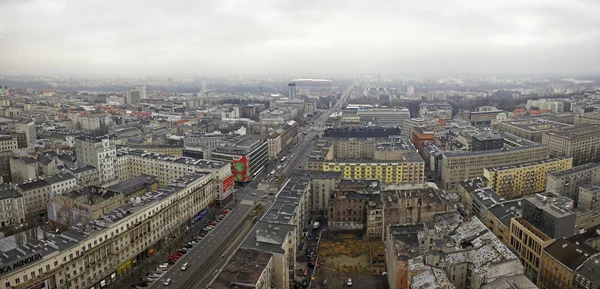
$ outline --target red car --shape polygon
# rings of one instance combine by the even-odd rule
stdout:
[[[181,256],[179,255],[174,255],[173,258],[175,260],[179,259]]]
[[[224,215],[228,213],[227,209],[226,211],[225,209],[222,213],[223,215],[224,213]]]
[[[208,225],[212,226],[216,226],[217,223],[213,221],[214,222],[210,222]]]

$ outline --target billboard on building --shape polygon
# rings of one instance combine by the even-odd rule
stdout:
[[[222,193],[226,193],[229,189],[233,188],[234,182],[234,176],[232,175],[223,180],[222,189]]]
[[[249,160],[245,155],[243,156],[235,156],[233,159],[232,165],[232,169],[233,177],[235,182],[248,182],[250,178],[250,165]]]

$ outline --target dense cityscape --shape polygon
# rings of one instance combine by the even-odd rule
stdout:
[[[600,289],[600,7],[600,0],[437,0],[419,1],[385,0],[174,0],[0,0],[0,289]]]
[[[267,77],[191,78],[145,78],[141,79],[1,76],[0,96],[0,151],[2,255],[2,288],[361,288],[597,288],[600,284],[599,272],[600,193],[600,81],[592,80],[528,78],[470,77],[408,78],[367,75],[325,79]]]

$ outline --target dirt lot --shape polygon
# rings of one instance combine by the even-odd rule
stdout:
[[[319,266],[324,266],[335,270],[340,273],[356,272],[368,275],[376,275],[385,270],[385,245],[379,240],[365,240],[361,238],[360,234],[329,232],[323,235],[318,251],[319,262]]]

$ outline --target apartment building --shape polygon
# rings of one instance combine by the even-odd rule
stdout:
[[[548,174],[554,172],[563,171],[572,168],[572,158],[552,158],[552,159],[537,161],[497,167],[489,167],[484,169],[484,177],[489,180],[489,187],[501,196],[510,199],[520,198],[542,192],[546,189]]]
[[[580,186],[578,203],[577,207],[583,209],[592,210],[596,209],[600,207],[600,198],[597,196],[600,191],[600,182],[594,182]]]
[[[575,202],[575,206],[577,207],[579,203],[579,188],[584,185],[594,182],[600,181],[600,164],[596,163],[591,163],[571,168],[567,170],[550,173],[548,175],[546,189],[547,192],[552,193],[570,198]]]
[[[233,284],[238,284],[255,288],[275,288],[275,280],[273,275],[274,267],[274,258],[272,254],[253,250],[243,249],[235,251],[234,255],[232,255],[227,263],[206,287],[208,289],[230,289]]]
[[[24,222],[26,213],[26,207],[24,202],[23,197],[18,191],[11,187],[6,184],[0,184],[0,228],[11,226],[15,226]]]
[[[289,178],[296,179],[310,179],[310,200],[311,202],[310,207],[313,214],[326,214],[329,207],[329,200],[334,197],[335,194],[338,190],[343,175],[339,172],[319,172],[300,170],[293,170]]]
[[[17,140],[19,149],[20,148],[33,147],[37,141],[37,134],[36,129],[35,122],[31,121],[32,122],[20,122],[15,124],[15,131],[17,135]]]
[[[272,132],[269,136],[267,140],[268,149],[268,153],[269,159],[277,159],[282,150],[282,145],[281,136],[280,134],[276,132]]]
[[[106,136],[100,137],[88,136],[86,135],[75,138],[75,150],[77,158],[77,163],[78,167],[89,165],[93,166],[99,171],[101,184],[113,182],[118,178],[115,165],[117,162],[117,158],[115,141]]]
[[[37,239],[25,238],[25,232],[21,237],[26,243],[26,247],[13,238],[5,239],[4,254],[0,258],[3,264],[21,264],[1,273],[4,282],[0,282],[0,288],[28,288],[35,286],[54,288],[102,288],[110,285],[130,271],[137,264],[142,263],[150,249],[159,249],[162,245],[162,240],[176,230],[181,230],[189,219],[208,206],[214,195],[213,181],[209,174],[191,174],[175,180],[168,186],[156,191],[149,192],[139,199],[131,201],[120,207],[110,210],[97,219],[89,219],[84,215],[80,215],[82,225],[72,226],[67,230],[51,235],[44,240],[41,233],[37,232]],[[67,211],[77,210],[71,206]]]
[[[549,158],[549,150],[547,145],[533,145],[530,146],[496,150],[473,152],[452,151],[444,153],[442,157],[441,172],[441,185],[446,189],[455,188],[461,180],[472,179],[483,176],[485,167],[492,167],[510,165],[526,162],[542,160]]]
[[[59,195],[67,192],[77,187],[77,179],[71,174],[67,172],[63,172],[65,173],[60,173],[48,176],[39,177],[45,180],[50,186],[50,193],[49,198],[55,195]]]
[[[0,176],[4,182],[11,182],[11,176],[12,178],[10,167],[10,160],[13,154],[13,150],[18,149],[18,145],[17,138],[13,136],[9,135],[0,135]]]
[[[27,156],[27,157],[9,157],[10,175],[10,179],[16,183],[21,182],[25,180],[34,179],[38,177],[38,163],[36,159],[32,157]]]
[[[95,186],[88,186],[69,191],[65,194],[55,195],[51,197],[47,205],[48,211],[48,219],[51,224],[55,226],[64,226],[68,227],[82,221],[78,218],[86,217],[91,220],[97,220],[103,215],[130,202],[132,198],[138,198],[142,197],[147,193],[158,189],[158,182],[155,177],[147,175],[141,175],[134,178],[127,180],[106,188]],[[65,204],[70,204],[66,208]]]
[[[181,145],[158,144],[157,144],[151,144],[147,145],[128,145],[127,147],[131,149],[140,150],[144,150],[153,153],[175,156],[182,156],[184,147]]]
[[[426,144],[431,143],[431,144],[435,143],[435,138],[434,131],[428,129],[423,127],[415,127],[414,129],[413,127],[412,138],[412,143],[415,147],[418,153],[422,156],[424,155],[423,148]]]
[[[341,172],[343,179],[352,180],[375,179],[386,184],[413,183],[424,183],[424,168],[425,164],[422,158],[414,151],[414,147],[402,142],[377,144],[374,148],[374,153],[367,158],[361,159],[339,159],[335,152],[332,142],[326,141],[318,143],[316,149],[311,155],[306,165],[309,170],[330,172],[328,171]]]
[[[184,140],[184,146],[186,147],[190,146],[197,147],[212,148],[220,144],[224,140],[225,135],[221,134],[194,134],[196,135],[191,135],[184,137],[183,142]]]
[[[215,195],[215,199],[219,202],[225,201],[231,198],[234,189],[233,178],[231,170],[231,164],[225,162],[167,155],[163,155],[155,153],[150,153],[145,151],[123,148],[118,150],[116,165],[118,173],[118,180],[122,181],[133,178],[142,174],[156,176],[161,186],[168,185],[171,180],[179,178],[190,173],[209,173],[214,180]]]
[[[394,136],[400,136],[402,131],[399,127],[387,127],[375,126],[373,127],[359,127],[337,128],[326,128],[323,132],[323,137],[331,140],[338,139],[344,139],[351,138],[362,139],[366,138],[377,139],[388,139]],[[410,132],[412,133],[412,129]]]
[[[583,125],[557,131],[549,132],[544,133],[542,137],[542,143],[548,145],[550,149],[550,153],[554,156],[560,156],[573,157],[573,165],[580,165],[592,162],[600,161],[600,124],[591,124],[587,125]]]
[[[404,225],[390,226],[386,242],[388,282],[392,288],[500,288],[507,283],[516,283],[526,285],[522,288],[533,288],[533,284],[524,280],[524,269],[515,255],[486,228],[484,224],[476,218],[462,219],[458,213],[438,214],[432,222]]]
[[[273,269],[271,278],[273,286],[268,288],[288,288],[295,282],[293,277],[295,272],[297,243],[296,228],[294,225],[280,224],[273,224],[269,222],[262,221],[258,221],[246,237],[241,243],[240,248],[244,250],[249,250],[271,255],[272,257],[271,265]],[[219,289],[218,286],[213,289]]]
[[[311,225],[307,222],[311,219],[310,196],[310,179],[299,179],[290,179],[282,188],[279,192],[276,199],[260,220],[274,224],[289,224],[295,226],[297,234],[297,242],[299,243],[303,237],[302,233],[306,234],[305,228]]]
[[[541,143],[543,134],[547,132],[559,131],[559,130],[572,128],[572,125],[551,120],[547,118],[533,117],[527,117],[525,118],[521,118],[514,120],[506,120],[498,123],[496,127],[499,131],[512,134],[525,139],[536,142]]]
[[[41,216],[45,213],[46,209],[46,203],[49,198],[51,190],[51,185],[46,180],[42,179],[35,179],[30,181],[29,180],[22,183],[16,185],[17,191],[22,195],[26,210],[28,216]]]
[[[564,103],[561,101],[556,101],[545,99],[541,99],[537,100],[527,100],[526,108],[528,109],[537,108],[540,110],[551,110],[553,114],[554,113],[563,113],[564,111]]]
[[[598,112],[589,112],[585,113],[579,114],[574,115],[574,120],[573,124],[575,125],[596,124],[600,124],[600,113]]]
[[[574,284],[577,269],[587,260],[593,255],[598,253],[598,250],[582,244],[576,243],[564,238],[559,238],[551,244],[544,248],[542,256],[540,272],[540,277],[537,284],[541,289],[552,289],[557,288],[572,289]]]
[[[94,167],[89,165],[84,165],[86,166],[69,168],[67,170],[75,177],[77,185],[80,186],[89,186],[93,185],[100,186],[100,179],[98,170]]]

